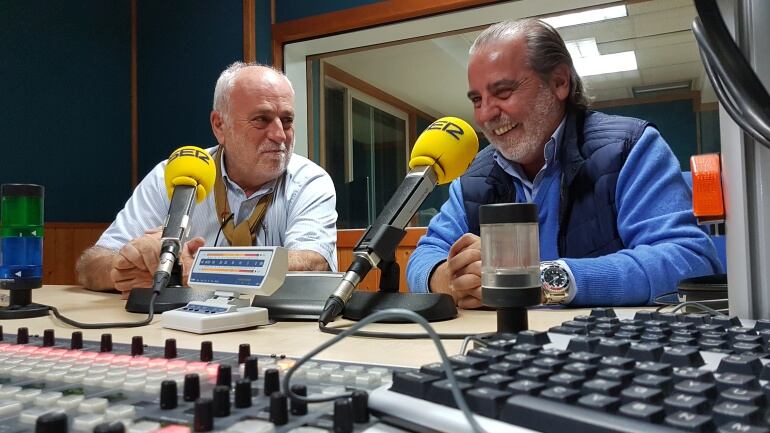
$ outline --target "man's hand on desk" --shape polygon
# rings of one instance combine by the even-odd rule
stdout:
[[[481,261],[480,238],[472,234],[465,234],[454,243],[450,249],[447,262],[445,262],[447,272],[449,276],[449,287],[458,307],[468,309],[482,308],[481,293]]]
[[[110,276],[116,290],[121,291],[123,299],[127,298],[130,290],[137,287],[152,287],[152,275],[158,267],[162,233],[160,229],[150,229],[142,236],[131,241],[123,246],[113,260]],[[182,284],[186,285],[192,263],[197,250],[205,244],[205,240],[199,236],[185,243],[181,253],[181,259],[183,274]]]

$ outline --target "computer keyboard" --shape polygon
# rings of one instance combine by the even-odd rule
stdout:
[[[770,320],[742,321],[735,317],[688,314],[659,313],[650,311],[637,312],[633,317],[618,317],[611,308],[593,309],[590,315],[578,316],[545,332],[523,331],[515,335],[498,335],[488,338],[485,344],[449,358],[459,389],[482,427],[491,432],[541,431],[546,432],[668,432],[673,431],[755,433],[770,432],[770,367],[766,358],[770,350]],[[392,385],[373,391],[369,407],[406,426],[414,424],[439,431],[470,432],[471,428],[457,406],[451,392],[452,387],[440,362],[422,366],[419,370],[394,372]]]

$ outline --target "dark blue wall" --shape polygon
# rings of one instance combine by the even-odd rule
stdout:
[[[0,5],[0,95],[4,107],[0,122],[0,183],[20,182],[42,184],[46,188],[45,217],[47,221],[111,221],[131,191],[130,170],[130,5],[128,0],[81,0],[74,2],[54,0],[14,1],[1,0]]]
[[[138,61],[139,163],[138,167],[140,178],[176,148],[183,145],[194,145],[206,148],[216,144],[209,122],[215,82],[220,72],[229,64],[242,58],[242,0],[141,0],[138,4]]]
[[[624,106],[603,108],[598,110],[606,113],[634,117],[647,120],[654,123],[677,157],[683,171],[689,171],[689,160],[690,156],[697,153],[697,132],[696,114],[693,110],[693,102],[689,100],[683,100]]]
[[[330,1],[308,0],[282,0],[276,2],[276,22],[282,22],[321,14],[355,7],[379,2],[383,0],[338,0]]]

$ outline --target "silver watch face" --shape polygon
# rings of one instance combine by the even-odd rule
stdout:
[[[542,281],[548,284],[550,290],[554,291],[566,290],[569,284],[569,280],[567,272],[561,268],[556,266],[551,266],[544,269],[541,274]]]

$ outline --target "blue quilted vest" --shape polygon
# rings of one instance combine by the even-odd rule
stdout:
[[[650,123],[638,119],[608,115],[594,111],[578,112],[569,111],[567,115],[564,133],[558,156],[562,169],[558,243],[559,256],[565,258],[585,258],[602,256],[624,248],[617,229],[617,213],[615,197],[617,179],[631,149]],[[488,146],[478,154],[466,173],[460,179],[470,233],[479,234],[478,210],[481,204],[516,202],[516,192],[513,179],[493,160],[494,146]]]

